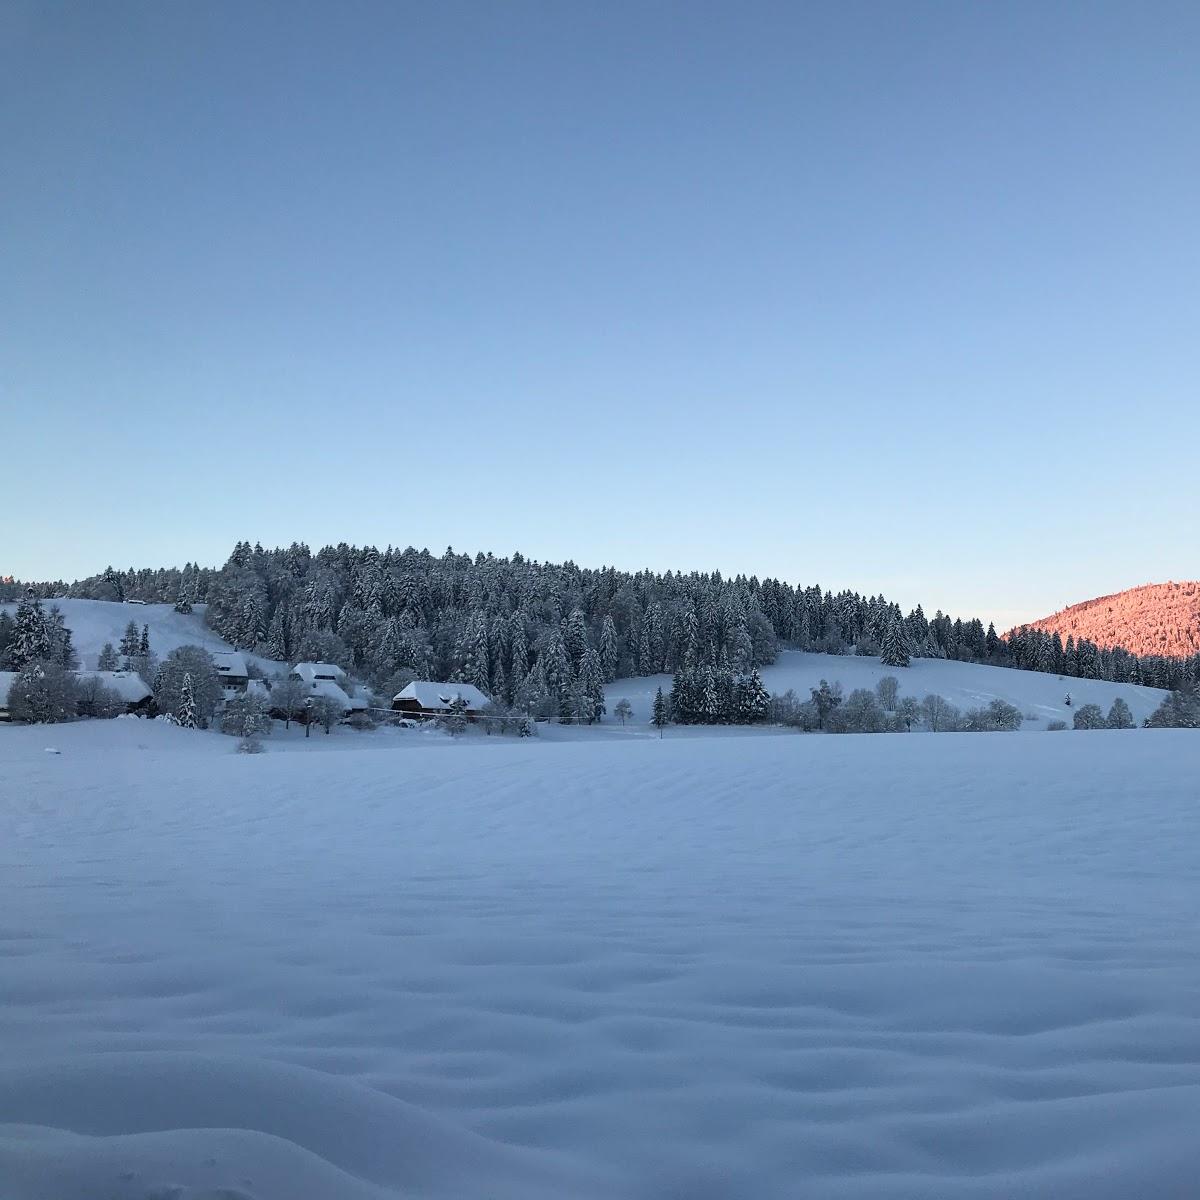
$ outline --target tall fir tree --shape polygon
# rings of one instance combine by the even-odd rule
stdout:
[[[50,659],[53,649],[47,622],[39,600],[30,587],[20,602],[16,611],[8,656],[13,670],[19,671],[32,663]]]
[[[179,706],[175,714],[177,723],[185,729],[197,729],[197,716],[191,674],[184,672],[180,693]]]
[[[610,614],[606,614],[603,620],[601,631],[599,652],[602,672],[605,682],[613,682],[617,676],[617,672],[619,660],[619,644],[615,624]]]
[[[911,664],[900,620],[893,618],[888,626],[884,637],[881,656],[881,663],[885,666],[896,668],[907,667]]]
[[[660,686],[656,691],[652,712],[651,722],[659,731],[660,737],[669,720],[667,701]]]

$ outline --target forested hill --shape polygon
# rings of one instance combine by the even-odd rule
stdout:
[[[40,592],[107,600],[172,601],[185,610],[203,602],[206,622],[228,642],[278,661],[332,661],[385,690],[399,678],[462,678],[505,700],[520,699],[523,687],[561,695],[584,678],[593,691],[598,681],[720,664],[738,672],[773,661],[780,645],[836,653],[879,654],[885,642],[917,657],[934,657],[1173,687],[1194,682],[1200,660],[1138,659],[1122,650],[1102,651],[1088,642],[1065,645],[1052,634],[1026,629],[1005,640],[977,619],[955,619],[939,611],[930,619],[920,606],[907,614],[885,598],[742,576],[618,571],[481,554],[329,546],[314,553],[302,543],[270,551],[242,541],[219,570],[195,566],[105,572],[67,587],[43,585]]]
[[[1184,659],[1200,654],[1200,582],[1188,581],[1145,585],[1083,602],[1032,623],[1033,628],[1078,640],[1084,639],[1105,647],[1120,646],[1140,656],[1160,656]]]

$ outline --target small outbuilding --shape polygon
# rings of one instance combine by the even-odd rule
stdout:
[[[465,713],[469,720],[478,717],[491,702],[488,696],[472,684],[426,681],[412,681],[392,699],[392,709],[420,719],[430,719],[440,717],[449,712],[451,704],[458,698],[466,704]]]

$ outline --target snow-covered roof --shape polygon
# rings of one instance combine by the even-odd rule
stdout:
[[[228,676],[245,678],[249,676],[246,658],[242,653],[234,651],[216,651],[211,653],[217,671],[223,677]]]
[[[302,662],[294,665],[291,670],[291,675],[307,683],[312,683],[322,679],[334,681],[345,673],[341,668],[333,664],[317,662]]]
[[[329,698],[342,707],[343,711],[351,711],[357,708],[365,707],[360,703],[356,704],[339,685],[328,680],[322,679],[316,679],[310,686],[310,695],[315,696],[321,696]]]
[[[412,681],[393,698],[393,702],[409,699],[416,700],[423,709],[430,710],[448,709],[455,697],[461,697],[466,703],[468,709],[479,710],[490,704],[490,699],[473,684],[426,681]]]
[[[94,677],[106,687],[115,692],[128,704],[137,704],[151,696],[152,691],[136,673],[123,671],[111,671],[89,670],[76,673],[81,682]]]

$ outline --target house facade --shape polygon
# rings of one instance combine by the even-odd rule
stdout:
[[[249,679],[247,660],[242,653],[234,651],[227,652],[220,651],[210,653],[221,681],[221,685],[226,699],[246,690]]]

